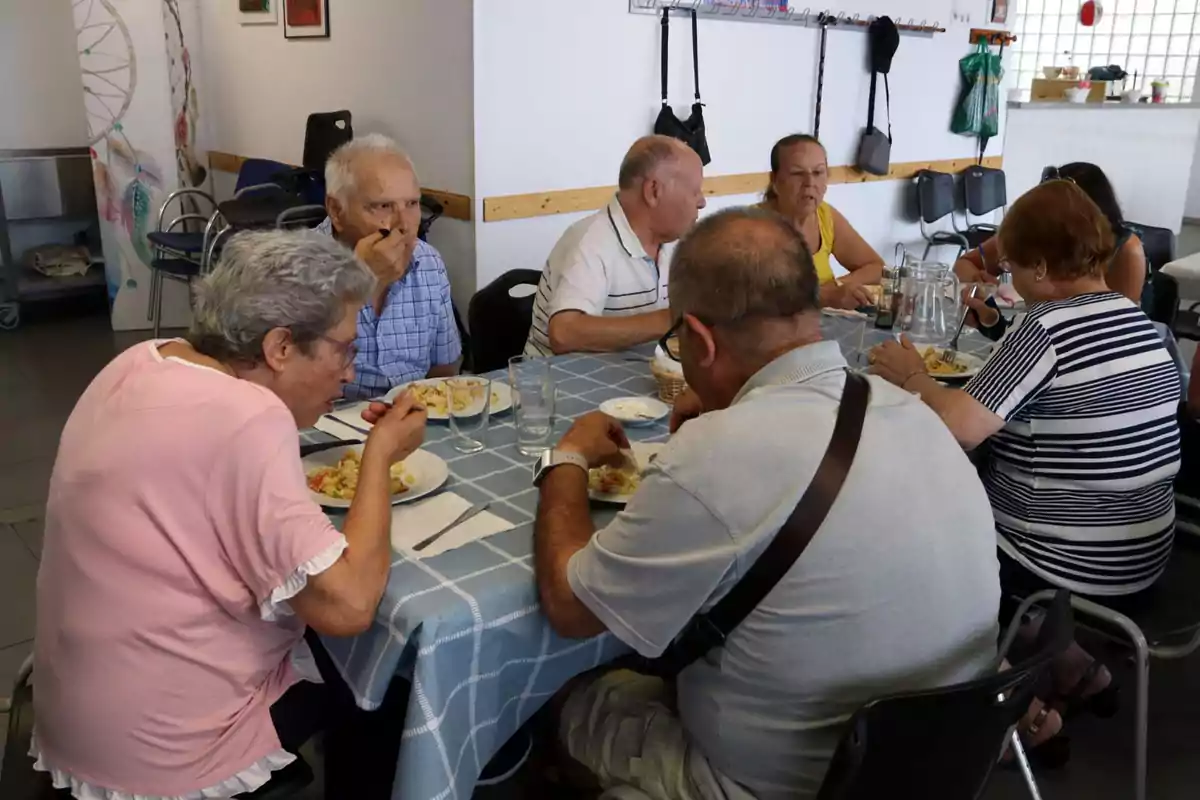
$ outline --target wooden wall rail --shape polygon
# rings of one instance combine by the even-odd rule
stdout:
[[[470,221],[473,216],[473,199],[469,196],[441,190],[422,187],[423,193],[436,199],[443,204],[445,217],[466,221]],[[210,170],[237,174],[247,157],[218,151],[209,151],[208,156]]]
[[[484,198],[483,203],[484,222],[491,222],[595,210],[604,206],[615,191],[616,186],[603,186]],[[830,167],[829,184],[860,183],[912,179],[920,170],[929,169],[945,172],[957,173],[977,162],[974,158],[896,163],[892,165],[887,175],[879,176],[864,173],[850,166]],[[704,193],[708,196],[725,196],[762,193],[769,182],[769,173],[758,173],[734,174],[708,177],[704,181]],[[998,168],[1002,167],[1002,157],[994,156],[983,159],[983,166]]]

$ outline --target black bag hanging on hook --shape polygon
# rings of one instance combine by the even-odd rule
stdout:
[[[676,138],[688,144],[699,156],[703,165],[708,165],[711,159],[706,136],[699,85],[698,24],[695,10],[691,11],[694,75],[695,85],[695,99],[689,119],[680,121],[668,103],[669,8],[664,8],[662,13],[661,28],[661,85],[662,107],[654,125],[654,133]]]
[[[862,134],[855,166],[862,171],[877,175],[886,175],[889,169],[892,138],[890,119],[890,91],[888,80],[892,59],[899,43],[899,33],[893,21],[885,15],[873,20],[868,29],[871,75],[867,125]],[[888,131],[886,135],[874,126],[877,78],[881,72],[884,77],[886,105],[888,117]]]

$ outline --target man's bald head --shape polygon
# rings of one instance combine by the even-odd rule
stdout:
[[[817,276],[811,255],[803,239],[792,225],[773,212],[749,208],[734,208],[716,213],[700,221],[678,246],[672,260],[669,286],[670,304],[673,315],[691,314],[708,324],[758,319],[783,319],[819,309]]]
[[[686,144],[677,139],[661,135],[651,135],[640,138],[631,146],[623,160],[620,168],[618,185],[621,190],[632,190],[641,182],[655,174],[661,167],[686,162],[690,158],[695,160],[697,165],[701,165],[699,158]]]

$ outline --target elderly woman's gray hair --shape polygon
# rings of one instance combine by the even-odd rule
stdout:
[[[339,200],[345,201],[355,188],[355,172],[354,163],[361,156],[388,156],[404,162],[416,177],[416,170],[410,157],[393,139],[381,134],[368,134],[353,139],[337,148],[326,162],[325,169],[326,193]]]
[[[353,253],[331,238],[312,231],[271,231],[238,233],[225,245],[216,268],[195,286],[193,323],[187,338],[197,351],[221,361],[257,363],[263,359],[262,344],[269,331],[285,327],[303,349],[341,322],[347,304],[360,305],[367,300],[375,285],[375,276]]]
[[[669,283],[670,306],[674,316],[690,313],[708,324],[737,322],[743,320],[783,318],[819,309],[819,283],[811,255],[803,239],[791,224],[771,210],[738,207],[725,210],[704,218],[680,242],[672,259]]]

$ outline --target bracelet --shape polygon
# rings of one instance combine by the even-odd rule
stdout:
[[[923,369],[910,373],[901,383],[899,388],[904,389],[909,381],[914,377],[921,375],[927,375],[928,373]]]

